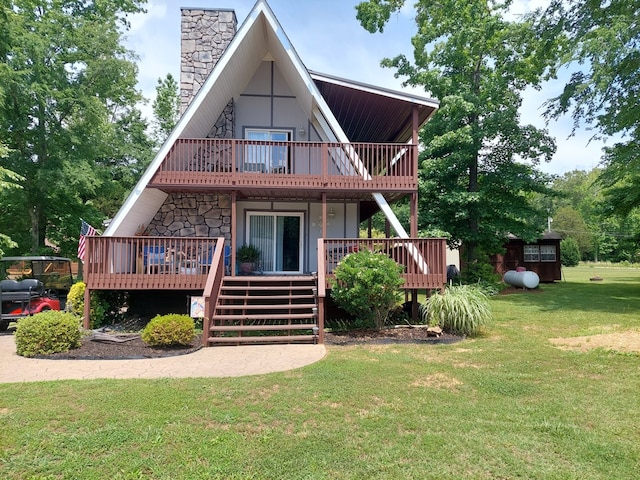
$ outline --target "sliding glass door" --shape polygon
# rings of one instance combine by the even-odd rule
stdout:
[[[261,250],[260,265],[264,273],[302,273],[302,235],[303,213],[292,213],[276,212],[272,213],[258,212],[248,212],[247,223],[248,242],[255,245]]]

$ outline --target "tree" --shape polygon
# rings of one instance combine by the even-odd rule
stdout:
[[[159,78],[156,88],[156,97],[153,103],[154,121],[154,135],[157,142],[161,144],[165,141],[175,126],[179,118],[180,104],[178,85],[173,77],[169,72],[164,80]]]
[[[578,265],[581,257],[579,249],[578,244],[575,239],[571,237],[568,237],[560,241],[560,251],[561,263],[563,266],[572,267]]]
[[[538,53],[545,50],[535,37],[530,21],[509,21],[504,19],[509,3],[491,3],[484,0],[444,0],[440,2],[421,0],[415,4],[418,32],[412,39],[415,58],[413,64],[403,55],[383,60],[382,65],[398,69],[396,75],[404,77],[409,85],[422,86],[441,100],[441,108],[420,134],[425,147],[421,155],[420,186],[420,227],[436,227],[451,233],[450,246],[464,245],[468,262],[500,249],[507,234],[512,233],[526,239],[536,238],[546,223],[547,213],[538,211],[530,200],[531,192],[546,192],[549,179],[535,168],[541,160],[550,160],[555,150],[555,144],[547,132],[528,125],[521,125],[518,110],[521,104],[521,92],[529,86],[537,89],[550,62]],[[369,32],[382,31],[391,14],[403,6],[405,0],[370,0],[357,5],[357,18]]]
[[[581,258],[586,258],[588,254],[592,251],[594,239],[592,232],[587,225],[582,216],[577,210],[568,206],[559,208],[554,214],[553,219],[554,230],[561,235],[563,239],[571,237],[576,241],[580,251]]]
[[[24,214],[12,216],[10,225],[2,224],[1,228],[16,232],[15,238],[23,251],[38,252],[44,247],[44,239],[52,233],[65,238],[68,245],[76,243],[78,234],[78,217],[102,217],[93,203],[105,180],[103,174],[117,153],[113,140],[117,137],[117,121],[132,113],[141,95],[135,90],[137,70],[131,54],[122,47],[122,29],[126,27],[126,15],[142,11],[144,0],[60,1],[13,0],[3,12],[7,18],[5,35],[0,41],[6,51],[0,72],[0,79],[5,91],[0,103],[0,130],[7,133],[4,140],[11,151],[0,164],[25,178],[20,195],[3,196],[3,206]]]
[[[552,0],[548,8],[536,12],[536,23],[540,36],[557,44],[564,55],[558,57],[558,67],[563,66],[574,70],[562,93],[550,101],[547,115],[556,118],[567,113],[572,113],[575,128],[583,124],[596,128],[596,136],[619,136],[622,140],[605,149],[603,161],[605,169],[600,180],[603,185],[610,188],[607,194],[617,213],[625,215],[640,204],[640,116],[638,109],[640,98],[640,25],[637,20],[640,15],[640,4],[634,0],[589,1],[569,0]]]

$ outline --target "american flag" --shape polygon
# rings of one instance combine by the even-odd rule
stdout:
[[[95,229],[89,224],[85,221],[81,219],[82,220],[81,231],[78,246],[78,251],[77,255],[83,264],[84,263],[84,259],[86,247],[85,237],[89,236],[93,236],[97,233]]]

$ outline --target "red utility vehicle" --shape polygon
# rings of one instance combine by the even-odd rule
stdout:
[[[27,256],[25,257],[5,257],[0,260],[0,299],[1,306],[0,315],[0,331],[6,330],[11,322],[18,321],[20,318],[47,310],[61,310],[65,308],[67,296],[73,281],[70,259],[61,257],[43,256]]]

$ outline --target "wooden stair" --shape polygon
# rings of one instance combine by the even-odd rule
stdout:
[[[313,276],[224,276],[217,304],[210,322],[209,332],[207,340],[208,346],[223,345],[291,343],[317,343],[318,337],[317,279]]]

